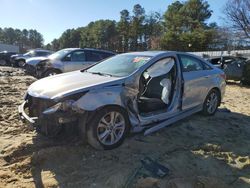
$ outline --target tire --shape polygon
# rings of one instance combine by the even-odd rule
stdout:
[[[3,59],[0,60],[0,65],[3,66],[7,65],[7,61]]]
[[[121,108],[117,107],[112,106],[108,107],[105,107],[97,111],[94,117],[88,122],[86,134],[87,136],[87,141],[90,145],[96,149],[101,150],[108,150],[113,149],[121,145],[123,142],[129,130],[130,125],[129,122],[128,116],[126,111]],[[111,120],[113,119],[114,121]]]
[[[46,71],[43,75],[43,77],[46,77],[56,75],[61,73],[61,71],[54,69],[50,69]]]
[[[211,116],[215,114],[217,110],[219,105],[220,105],[220,95],[218,90],[214,89],[212,89],[208,94],[204,102],[203,107],[202,114],[206,116]],[[212,104],[211,102],[212,100]]]
[[[19,67],[23,68],[25,65],[25,61],[23,60],[19,60],[17,63],[18,67]]]

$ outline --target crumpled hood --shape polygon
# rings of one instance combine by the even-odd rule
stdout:
[[[78,91],[85,91],[91,89],[97,89],[102,87],[111,85],[115,84],[119,84],[123,83],[124,79],[124,78],[105,76],[98,75],[85,72],[77,71],[73,71],[75,72],[71,72],[44,78],[37,81],[32,84],[28,89],[28,94],[34,97],[48,98],[51,99],[60,98],[60,97],[69,95]]]
[[[26,64],[33,65],[34,66],[40,62],[44,60],[48,59],[48,57],[34,57],[30,58],[26,60]]]

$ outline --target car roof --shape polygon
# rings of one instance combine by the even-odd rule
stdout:
[[[66,48],[62,50],[68,50],[72,51],[77,50],[85,50],[94,51],[108,53],[113,54],[117,54],[114,52],[110,51],[101,49],[89,48]]]
[[[44,52],[49,52],[53,53],[53,51],[42,49],[32,49],[30,50],[29,51]]]
[[[94,51],[107,53],[116,54],[115,52],[110,51],[101,49],[89,48],[82,48],[85,50]]]
[[[171,52],[175,52],[173,51],[143,51],[139,52],[129,52],[124,54],[128,54],[142,56],[152,56],[150,57],[156,56],[162,54],[170,53]]]

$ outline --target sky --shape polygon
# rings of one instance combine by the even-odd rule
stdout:
[[[90,22],[100,19],[109,19],[118,21],[120,17],[120,10],[126,9],[132,12],[133,6],[136,4],[140,4],[145,10],[147,14],[153,11],[164,13],[169,5],[176,0],[0,0],[0,28],[9,27],[20,29],[35,29],[43,35],[45,44],[49,43],[55,38],[59,38],[66,29],[70,29],[85,26]],[[227,0],[207,0],[213,13],[208,22],[217,22],[218,25],[223,25],[223,13],[222,15],[223,7]]]

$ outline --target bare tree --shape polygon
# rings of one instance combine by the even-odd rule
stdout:
[[[250,38],[250,0],[228,0],[228,1],[225,6],[224,12],[227,17],[227,18],[231,23],[234,29],[244,32],[247,38]]]

